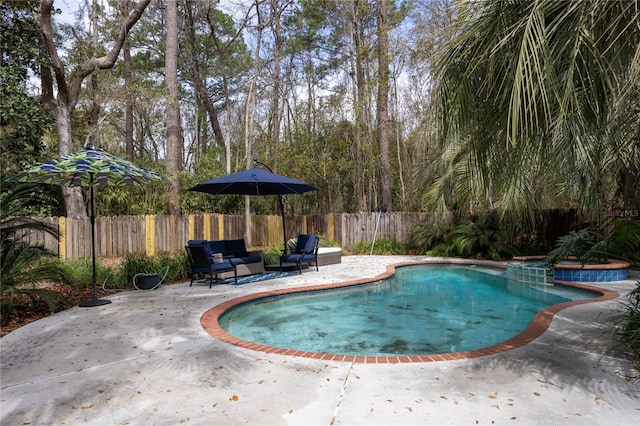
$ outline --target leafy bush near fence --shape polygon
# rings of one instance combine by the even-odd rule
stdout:
[[[620,219],[606,223],[597,230],[591,227],[571,232],[559,238],[554,249],[547,257],[546,262],[552,265],[570,256],[574,256],[583,263],[596,262],[605,262],[611,258],[627,261],[634,265],[640,265],[640,221],[633,219]]]
[[[497,260],[513,257],[515,250],[506,243],[507,238],[502,229],[499,213],[495,211],[480,212],[470,219],[460,219],[451,224],[431,223],[421,223],[414,228],[410,235],[410,243],[420,253],[438,256],[461,256]]]
[[[0,185],[2,189],[0,196],[0,314],[5,315],[10,315],[14,313],[16,304],[25,297],[35,306],[37,300],[41,298],[46,304],[52,313],[60,305],[68,306],[68,301],[57,292],[41,288],[37,288],[35,284],[39,281],[50,281],[61,282],[66,280],[64,272],[59,266],[54,253],[39,244],[31,244],[24,238],[29,231],[41,231],[58,239],[58,230],[51,226],[33,219],[19,216],[19,212],[24,208],[33,204],[35,190],[32,185],[9,183],[0,176]]]
[[[404,245],[393,240],[384,238],[375,240],[375,244],[373,246],[373,254],[378,255],[400,255],[408,253],[408,248]],[[363,242],[357,243],[354,249],[354,254],[370,254],[373,242],[371,241],[365,241]]]
[[[174,255],[163,254],[155,256],[148,256],[144,254],[128,253],[119,265],[109,266],[104,266],[99,258],[96,262],[96,279],[98,286],[102,286],[107,289],[133,289],[133,277],[138,273],[153,273],[161,271],[166,266],[170,267],[164,282],[167,283],[188,280],[188,265],[185,253],[181,252]],[[68,277],[68,283],[74,287],[79,288],[91,286],[92,267],[91,259],[84,258],[65,261],[60,261],[61,267],[65,270]]]

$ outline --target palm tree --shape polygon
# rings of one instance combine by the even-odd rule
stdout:
[[[538,207],[580,207],[594,219],[600,219],[605,211],[607,198],[613,195],[624,201],[621,208],[637,211],[640,205],[640,11],[636,2],[613,2],[608,0],[566,1],[533,0],[525,2],[484,0],[456,3],[455,40],[441,57],[437,104],[439,142],[442,156],[438,164],[440,178],[430,190],[431,200],[442,210],[450,210],[454,202],[464,206],[480,203],[533,216]]]
[[[41,246],[29,244],[24,237],[31,231],[41,231],[58,238],[58,230],[50,225],[27,217],[19,216],[25,205],[31,205],[35,202],[33,185],[9,183],[5,181],[2,184],[2,193],[0,200],[0,311],[3,315],[13,313],[15,302],[22,296],[26,296],[35,304],[38,297],[45,301],[52,313],[57,304],[68,304],[67,300],[60,294],[54,291],[36,288],[34,284],[40,281],[65,281],[65,274],[59,263],[51,260],[55,255]]]

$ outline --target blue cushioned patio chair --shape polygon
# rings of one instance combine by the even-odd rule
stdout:
[[[207,249],[208,245],[204,244],[205,245],[193,245],[185,246],[188,256],[190,267],[191,280],[190,285],[191,287],[196,275],[200,275],[209,276],[210,289],[213,283],[213,282],[218,280],[218,274],[222,272],[234,271],[234,280],[237,285],[237,273],[236,266],[227,259],[225,259],[219,262],[214,262],[211,255]]]
[[[314,234],[300,234],[297,239],[294,251],[289,254],[285,254],[280,257],[280,270],[282,273],[283,267],[283,263],[295,263],[300,274],[302,273],[302,264],[305,262],[315,262],[317,271],[319,271],[317,259],[318,245],[318,237]]]

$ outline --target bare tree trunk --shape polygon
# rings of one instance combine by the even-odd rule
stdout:
[[[257,35],[254,62],[254,73],[249,87],[246,101],[244,123],[245,121],[244,133],[246,157],[246,169],[252,168],[253,157],[252,159],[252,149],[251,136],[253,125],[253,118],[255,111],[255,92],[257,83],[257,79],[261,68],[259,64],[260,62],[260,53],[264,24],[262,21],[260,10],[260,1],[257,0],[255,4],[258,19],[257,26],[258,31]],[[245,196],[245,240],[250,247],[251,245],[250,214],[250,203],[249,196]]]
[[[71,113],[75,109],[84,79],[100,69],[109,69],[113,67],[129,30],[140,18],[151,0],[140,0],[122,23],[113,46],[104,56],[90,58],[76,65],[68,79],[65,70],[65,66],[59,56],[53,37],[52,13],[53,5],[53,0],[41,0],[39,22],[41,40],[50,58],[53,77],[48,70],[42,74],[42,103],[56,119],[60,156],[70,153],[73,147],[71,136]],[[87,214],[80,188],[63,188],[67,216],[75,218],[79,217],[86,218]],[[54,94],[53,83],[54,77],[58,95]]]
[[[98,74],[92,72],[91,77],[92,111],[91,109],[89,124],[91,131],[89,138],[90,144],[96,147],[100,147],[100,116],[101,110],[99,89]],[[91,28],[93,55],[97,57],[98,51],[98,7],[97,0],[93,0],[92,4],[91,19]]]
[[[220,68],[223,84],[223,88],[225,100],[225,106],[228,124],[226,127],[225,137],[226,159],[226,172],[231,174],[231,139],[230,135],[232,126],[231,125],[231,110],[232,110],[229,85],[229,80],[227,74],[227,64],[226,66],[227,50],[229,46],[231,46],[242,33],[245,28],[248,21],[251,8],[250,7],[247,11],[239,28],[234,37],[226,45],[222,46],[216,34],[215,26],[213,22],[211,22],[210,13],[207,13],[207,19],[210,29],[210,33],[216,49],[220,63]]]
[[[356,153],[355,164],[355,184],[357,200],[357,211],[365,211],[366,205],[367,191],[365,185],[365,177],[363,171],[363,144],[362,140],[364,135],[367,121],[366,118],[366,93],[365,74],[363,64],[364,61],[362,49],[362,34],[360,6],[359,0],[355,0],[351,3],[352,11],[352,21],[354,26],[352,31],[353,43],[355,51],[354,59],[356,95],[355,100],[356,121],[355,128]]]
[[[396,75],[393,76],[393,100],[394,104],[393,113],[393,119],[395,123],[395,132],[398,168],[398,174],[401,191],[402,212],[407,210],[407,202],[404,177],[403,156],[403,148],[401,138],[400,119],[399,115],[397,82]]]
[[[272,20],[274,27],[274,37],[273,58],[274,62],[273,69],[273,85],[271,113],[272,126],[271,131],[271,137],[275,153],[277,154],[280,135],[280,86],[281,80],[280,71],[280,65],[282,53],[282,48],[283,42],[281,17],[284,10],[289,3],[287,0],[281,8],[280,4],[280,0],[272,0],[271,8],[272,10]],[[277,160],[278,156],[274,154],[274,158]],[[277,168],[277,164],[272,166]]]
[[[218,115],[214,105],[203,81],[201,75],[201,69],[198,57],[198,53],[195,46],[197,44],[193,19],[192,4],[188,2],[186,4],[188,29],[187,33],[188,41],[187,45],[191,47],[191,52],[186,52],[183,56],[188,68],[188,74],[193,84],[199,99],[207,111],[216,142],[217,146],[224,146],[224,136],[218,119]]]
[[[378,0],[378,55],[379,71],[377,109],[378,135],[379,139],[380,159],[380,176],[381,204],[385,206],[389,211],[392,211],[391,168],[389,150],[388,108],[389,88],[389,49],[388,32],[389,34],[386,5],[386,0]]]
[[[128,40],[128,33],[123,44],[123,62],[124,68],[125,90],[126,95],[125,100],[125,150],[127,159],[131,161],[134,159],[134,138],[133,134],[134,130],[133,121],[133,102],[132,95],[130,92],[132,88],[132,70],[130,46]],[[125,0],[121,5],[121,10],[123,17],[128,16],[130,8],[130,0]]]
[[[172,177],[168,202],[168,211],[170,215],[180,215],[179,180],[178,174],[181,168],[182,161],[181,154],[181,134],[177,75],[178,51],[178,19],[177,0],[166,0],[166,25],[165,78],[167,102],[166,120],[167,148],[166,171]]]

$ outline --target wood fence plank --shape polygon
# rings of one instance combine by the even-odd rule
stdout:
[[[146,253],[146,236],[145,215],[134,216],[104,217],[96,219],[96,253],[98,257],[121,257],[129,253]],[[335,241],[347,250],[353,249],[357,243],[373,240],[377,218],[377,212],[355,213],[334,214],[332,223]],[[182,251],[189,238],[189,215],[173,216],[157,214],[154,218],[155,254],[171,254]],[[208,221],[211,239],[235,239],[244,237],[245,219],[243,215],[220,215],[215,213],[206,215],[191,215],[194,226],[194,239],[204,239],[204,220]],[[409,241],[409,234],[415,225],[429,218],[429,213],[390,212],[381,214],[376,239],[386,238],[405,243]],[[279,246],[283,245],[282,220],[280,215],[260,215],[251,217],[251,229],[252,247]],[[91,257],[91,231],[89,219],[66,219],[66,252],[69,259]],[[285,217],[287,233],[287,239],[294,238],[301,233],[318,233],[329,238],[331,221],[329,215],[289,216]],[[27,237],[32,241],[43,241],[46,247],[58,253],[58,243],[54,238],[34,232]],[[47,221],[57,226],[59,218],[46,218]],[[575,217],[566,217],[565,222],[576,223]],[[222,235],[220,235],[219,220],[223,223]]]

